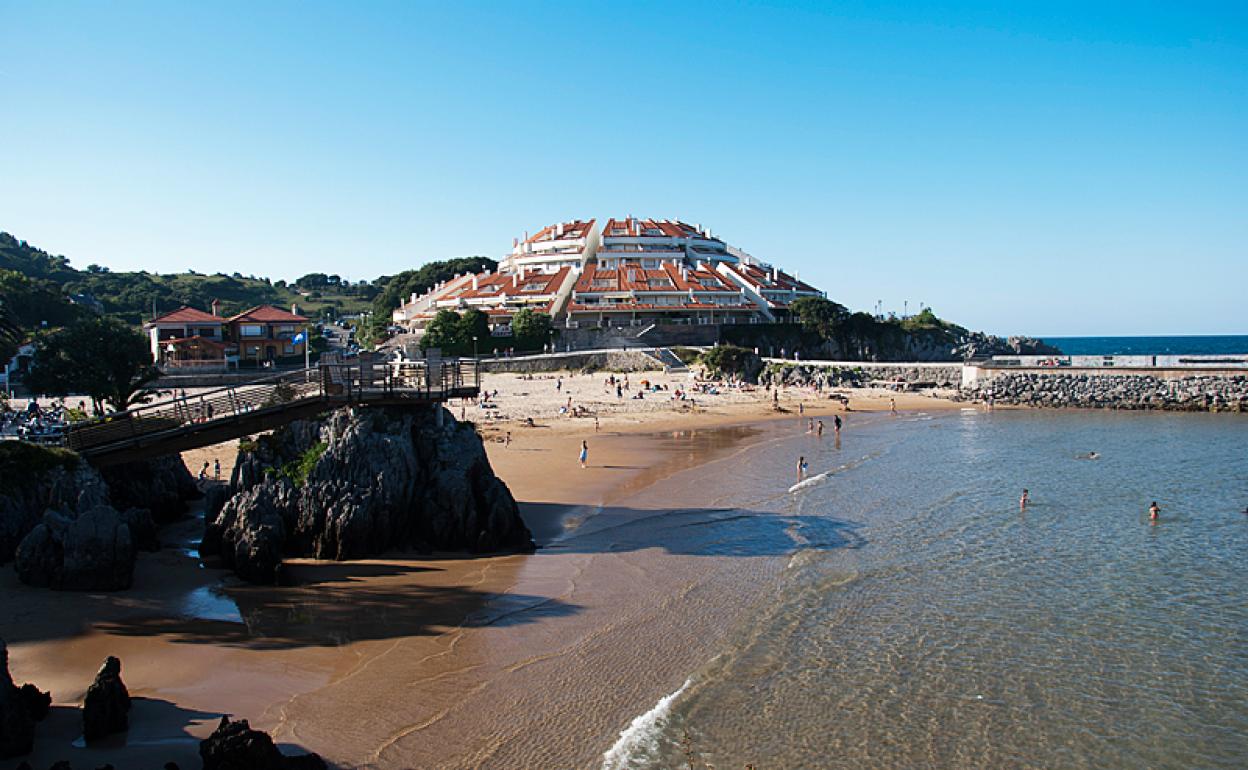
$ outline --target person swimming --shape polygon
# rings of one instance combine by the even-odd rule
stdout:
[[[1025,510],[1029,502],[1029,493],[1027,489],[1024,489],[1020,498],[1019,503],[1020,510]]]
[[[1148,510],[1149,514],[1149,519],[1153,521],[1159,520],[1160,508],[1157,501],[1153,501]]]

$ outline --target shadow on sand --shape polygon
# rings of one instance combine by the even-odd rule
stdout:
[[[158,768],[171,761],[183,768],[200,767],[199,746],[201,739],[212,732],[223,715],[182,708],[167,700],[134,696],[129,717],[129,730],[86,745],[82,741],[82,711],[76,706],[62,705],[54,706],[46,719],[36,726],[35,749],[31,754],[11,761],[13,767],[25,760],[36,768],[50,767],[54,762],[65,760],[73,767],[90,768],[111,764],[119,768],[140,767]],[[292,744],[278,744],[284,754],[306,754],[307,750]],[[11,766],[8,760],[0,766]]]
[[[461,586],[425,585],[409,578],[413,575],[440,571],[435,567],[373,561],[333,563],[293,563],[287,571],[293,586],[234,586],[214,591],[220,600],[237,606],[237,618],[170,616],[166,614],[128,616],[98,623],[97,628],[105,633],[127,636],[161,635],[176,643],[208,644],[259,649],[286,649],[314,646],[339,646],[352,642],[439,634],[458,626],[478,627],[511,625],[578,612],[578,606],[545,597],[481,591]]]

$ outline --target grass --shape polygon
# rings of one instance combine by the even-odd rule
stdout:
[[[79,456],[71,450],[55,447],[40,446],[21,441],[2,441],[0,445],[0,489],[14,489],[23,481],[27,481],[58,467],[71,471],[76,469],[80,460]]]

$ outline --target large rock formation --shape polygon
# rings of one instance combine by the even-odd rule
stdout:
[[[403,550],[490,552],[532,548],[531,536],[507,487],[494,475],[474,427],[459,423],[441,406],[429,408],[343,408],[319,421],[299,421],[241,447],[226,501],[217,512],[210,507],[201,551],[205,556],[219,555],[224,564],[252,582],[275,582],[283,556],[308,556],[325,559],[355,559]]]
[[[14,441],[0,442],[0,564],[13,560],[19,544],[54,510],[64,519],[75,520],[84,512],[106,505],[125,513],[117,514],[130,524],[131,538],[138,548],[148,550],[159,549],[155,520],[167,521],[181,514],[186,508],[185,501],[200,496],[193,480],[179,457],[173,456],[118,466],[100,472],[73,452]]]
[[[128,715],[131,705],[129,693],[120,676],[121,662],[117,657],[109,656],[99,670],[94,680],[87,690],[82,709],[84,739],[93,741],[128,729]]]
[[[17,550],[15,567],[20,580],[29,585],[64,590],[117,590],[129,588],[132,582],[137,550],[129,521],[136,521],[136,528],[150,527],[150,517],[145,510],[133,509],[123,515],[107,504],[99,504],[75,516],[49,509],[39,524],[23,539]]]
[[[247,720],[232,721],[223,716],[216,730],[206,739],[200,742],[200,755],[203,761],[203,770],[324,770],[326,763],[317,754],[284,756],[267,733],[251,729]]]
[[[46,510],[54,508],[75,516],[78,512],[109,502],[108,490],[99,474],[88,464],[72,452],[14,441],[0,442],[0,564],[11,561],[20,542],[41,520]]]
[[[192,475],[178,455],[169,455],[148,460],[134,462],[103,468],[100,473],[108,489],[110,502],[116,509],[144,508],[150,511],[155,522],[168,522],[176,519],[187,513],[187,500],[198,499],[202,495]]]
[[[0,759],[15,757],[31,752],[33,745],[35,724],[46,717],[50,708],[51,698],[49,693],[39,691],[34,685],[26,684],[20,687],[16,686],[9,671],[7,645],[0,639]]]

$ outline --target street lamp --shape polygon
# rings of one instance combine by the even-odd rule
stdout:
[[[473,349],[473,356],[474,360],[478,358],[477,347],[478,339],[478,335],[473,335],[472,339],[474,344]]]

